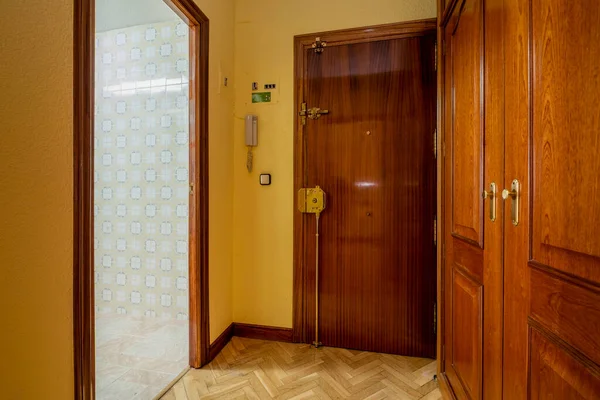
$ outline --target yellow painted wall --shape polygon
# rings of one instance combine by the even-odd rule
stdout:
[[[235,104],[234,165],[234,254],[233,265],[234,321],[239,322],[288,327],[292,324],[293,221],[294,206],[293,175],[293,36],[299,34],[436,17],[436,0],[307,0],[300,2],[277,0],[236,0],[235,21],[235,79],[236,85]],[[247,112],[259,115],[259,144],[254,151],[254,172],[250,174],[245,169],[246,151],[242,118]],[[278,83],[279,87],[279,102],[268,105],[248,105],[253,81]],[[260,172],[272,173],[273,185],[266,187],[258,186],[258,176]]]
[[[0,192],[0,379],[3,399],[69,399],[73,397],[72,275],[72,192],[73,160],[72,91],[73,74],[72,57],[73,0],[30,0],[26,2],[2,1],[0,7]],[[211,339],[215,339],[232,321],[232,246],[233,144],[232,138],[233,89],[219,87],[219,70],[231,74],[233,70],[233,0],[198,0],[198,4],[211,20],[210,81],[210,308]]]
[[[233,111],[234,91],[232,81],[234,66],[234,0],[196,0],[197,4],[210,20],[209,67],[209,244],[209,292],[210,338],[212,343],[233,321],[232,288],[232,238],[233,220],[232,216],[233,202]],[[222,83],[224,76],[229,78],[229,85],[225,88]]]
[[[31,0],[27,2],[2,2],[0,29],[0,161],[0,316],[0,373],[2,384],[2,399],[67,399],[72,397],[73,387],[72,260],[72,79],[72,0],[47,1]]]

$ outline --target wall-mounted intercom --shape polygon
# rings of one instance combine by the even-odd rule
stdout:
[[[246,143],[245,141],[246,146],[257,146],[257,138],[258,118],[256,115],[248,114],[245,119],[245,137]]]
[[[248,149],[247,156],[247,166],[248,172],[252,171],[253,164],[253,160],[252,147],[257,146],[258,142],[258,118],[256,115],[248,114],[245,118],[245,143]]]

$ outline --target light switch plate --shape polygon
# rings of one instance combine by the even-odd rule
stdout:
[[[271,175],[269,174],[261,174],[260,177],[260,185],[266,186],[271,184]]]

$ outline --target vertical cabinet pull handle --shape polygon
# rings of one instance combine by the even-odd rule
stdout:
[[[502,192],[502,196],[505,201],[509,198],[513,199],[512,200],[511,209],[511,216],[513,225],[517,226],[519,222],[519,211],[520,189],[520,185],[519,181],[515,179],[512,182],[511,186],[511,190],[505,189]]]
[[[482,193],[482,197],[484,200],[489,198],[490,202],[489,209],[489,218],[493,223],[496,219],[496,200],[497,194],[496,196],[497,190],[496,185],[493,181],[490,185],[490,190],[489,192],[484,190]]]

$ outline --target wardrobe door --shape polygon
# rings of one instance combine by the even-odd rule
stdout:
[[[505,291],[504,398],[509,399],[598,399],[600,395],[600,223],[600,58],[600,3],[596,0],[506,0],[506,98],[512,100],[506,104],[505,188],[516,192],[505,194]]]
[[[499,266],[501,255],[501,231],[495,231],[491,207],[500,203],[493,196],[490,184],[494,179],[484,165],[489,163],[502,172],[502,152],[492,152],[488,145],[496,145],[502,148],[503,132],[499,130],[493,131],[493,137],[485,138],[484,104],[487,96],[484,92],[488,72],[484,63],[484,9],[482,0],[458,0],[444,25],[444,126],[445,138],[444,179],[445,213],[444,230],[445,240],[444,251],[443,302],[442,369],[445,379],[456,396],[461,399],[481,399],[486,392],[498,391],[501,386],[501,288]],[[497,94],[501,94],[501,82],[493,81]],[[484,189],[488,192],[485,201],[482,195]]]

